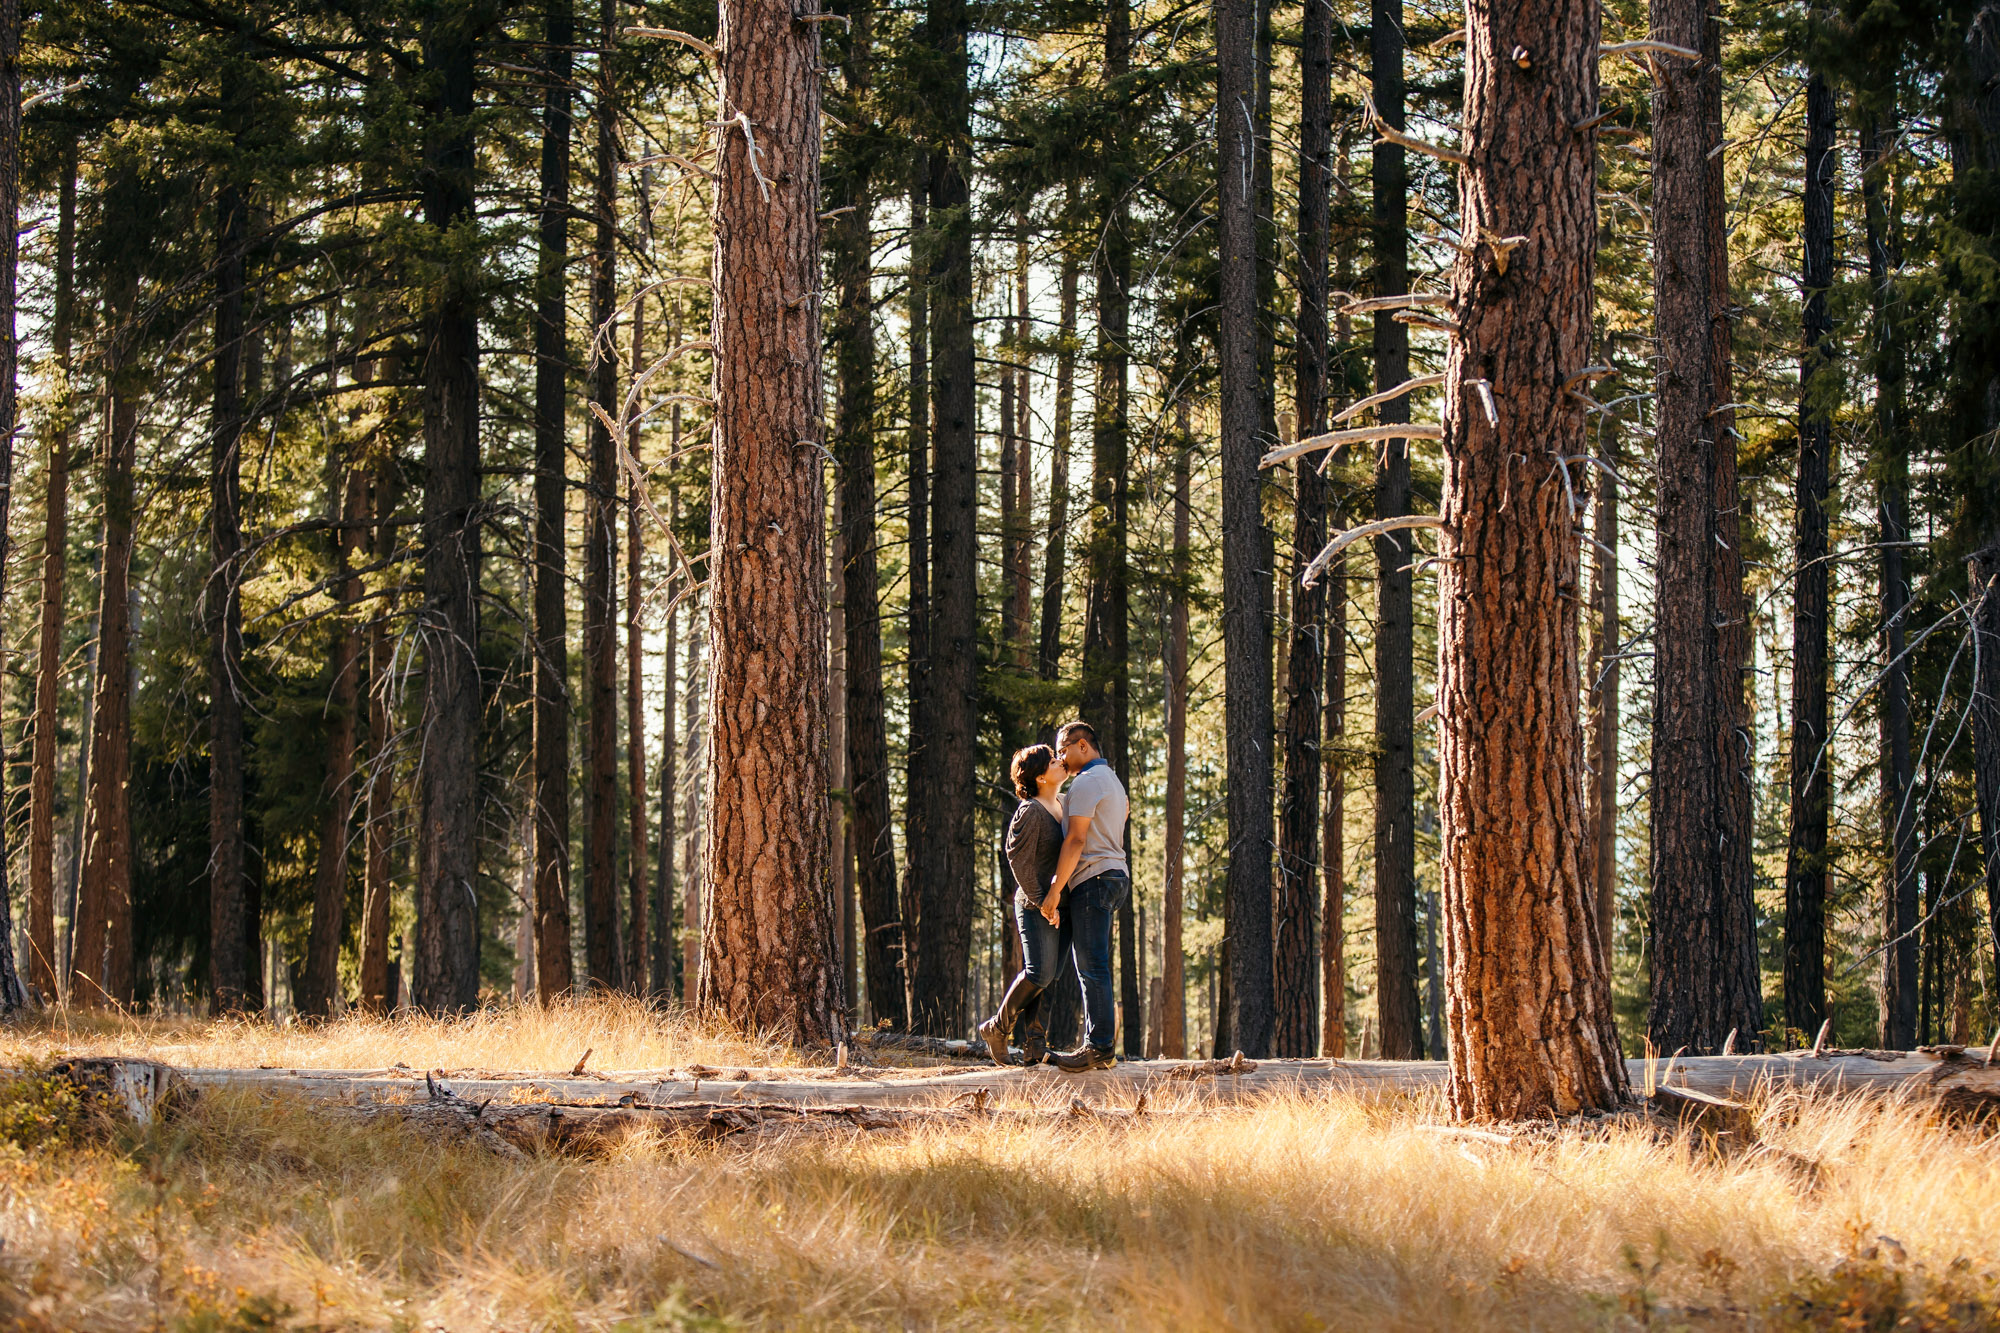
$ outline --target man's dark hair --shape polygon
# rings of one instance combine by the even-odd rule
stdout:
[[[1012,758],[1010,772],[1015,791],[1022,800],[1030,800],[1037,796],[1039,779],[1055,760],[1054,752],[1048,745],[1036,744],[1017,751]]]
[[[1089,724],[1079,719],[1065,724],[1057,732],[1056,749],[1061,749],[1071,740],[1080,738],[1089,742],[1093,749],[1101,749],[1094,728]]]

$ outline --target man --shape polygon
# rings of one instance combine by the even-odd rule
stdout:
[[[1054,1057],[1050,1063],[1070,1073],[1115,1066],[1111,949],[1113,917],[1130,895],[1130,876],[1123,843],[1130,801],[1122,784],[1098,750],[1093,727],[1074,720],[1061,727],[1056,738],[1056,759],[1073,776],[1064,798],[1066,832],[1053,882],[1042,903],[1042,915],[1053,925],[1060,925],[1060,909],[1066,905],[1071,914],[1072,955],[1081,984],[1086,1021],[1085,1042],[1075,1051]]]

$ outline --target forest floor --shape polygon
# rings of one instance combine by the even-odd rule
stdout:
[[[729,1140],[639,1134],[597,1157],[506,1157],[252,1087],[207,1088],[187,1110],[148,1127],[102,1128],[68,1115],[52,1080],[27,1076],[0,1086],[0,1328],[128,1330],[947,1328],[1311,1329],[1316,1328],[2000,1328],[2000,1137],[1904,1101],[1785,1092],[1757,1105],[1757,1148],[1736,1152],[1634,1115],[1501,1137],[1452,1132],[1437,1098],[1285,1092],[1246,1107],[1187,1102],[1147,1115],[967,1115],[895,1128],[755,1134]],[[569,1069],[588,1048],[591,1067],[807,1066],[806,1058],[612,1000],[555,1010],[500,1008],[460,1021],[346,1019],[315,1030],[193,1020],[42,1016],[0,1033],[0,1066],[34,1072],[63,1054],[132,1054],[197,1067]]]

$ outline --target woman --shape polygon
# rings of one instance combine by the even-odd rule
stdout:
[[[1056,793],[1066,775],[1048,745],[1035,745],[1019,750],[1013,757],[1009,771],[1020,802],[1011,819],[1005,842],[1006,855],[1017,887],[1014,910],[1023,949],[1023,971],[1011,981],[997,1013],[977,1028],[998,1065],[1010,1065],[1009,1041],[1017,1022],[1026,1019],[1022,1042],[1024,1064],[1040,1064],[1047,1053],[1043,1024],[1039,1021],[1040,996],[1053,981],[1070,942],[1068,928],[1048,922],[1039,909],[1055,875],[1064,835],[1061,802]]]

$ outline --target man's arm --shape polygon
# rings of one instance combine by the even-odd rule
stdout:
[[[1085,839],[1092,822],[1092,816],[1072,815],[1068,821],[1068,830],[1061,848],[1054,878],[1043,904],[1044,915],[1052,922],[1056,920],[1054,914],[1062,892],[1078,864]]]

